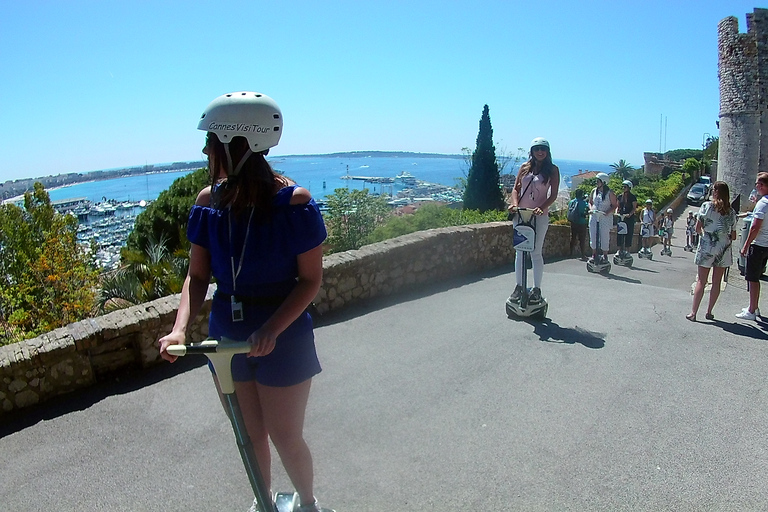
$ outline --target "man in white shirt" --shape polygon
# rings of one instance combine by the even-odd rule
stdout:
[[[750,229],[741,251],[742,256],[746,256],[746,265],[745,278],[748,282],[750,302],[749,307],[743,309],[736,317],[748,320],[755,320],[760,314],[758,305],[760,292],[760,280],[768,258],[768,222],[764,222],[768,209],[768,173],[762,172],[757,175],[755,186],[756,191],[761,197],[754,209]]]

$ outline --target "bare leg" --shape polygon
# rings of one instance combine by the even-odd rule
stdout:
[[[710,269],[706,267],[698,266],[698,271],[696,284],[694,290],[691,314],[695,317],[702,301],[705,286],[709,276]]]
[[[760,291],[760,282],[758,281],[753,282],[749,280],[749,293],[750,299],[749,312],[754,313],[757,311],[759,299]]]
[[[262,408],[263,420],[270,437],[279,455],[286,472],[300,496],[302,504],[310,504],[314,502],[313,486],[313,462],[309,448],[303,437],[303,430],[305,415],[311,384],[311,378],[297,385],[286,387],[273,387],[256,384]]]
[[[707,314],[711,315],[720,293],[721,289],[721,284],[725,269],[724,267],[713,267],[712,274],[712,285],[709,296],[709,300]]]

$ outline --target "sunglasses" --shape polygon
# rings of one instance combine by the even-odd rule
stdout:
[[[535,146],[532,148],[532,152],[537,152],[544,151],[544,152],[548,151],[548,148],[545,146]]]

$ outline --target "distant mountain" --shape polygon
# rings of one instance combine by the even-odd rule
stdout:
[[[407,157],[430,158],[448,158],[463,159],[465,155],[459,155],[432,153],[406,152],[402,151],[354,151],[350,152],[343,152],[324,154],[283,155],[281,156],[275,156],[275,158],[300,157],[317,157],[321,158],[326,157],[330,158],[347,157]]]

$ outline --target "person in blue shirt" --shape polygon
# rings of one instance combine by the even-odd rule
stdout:
[[[235,355],[231,361],[236,393],[260,469],[267,487],[271,482],[269,438],[273,443],[286,471],[301,499],[300,512],[321,512],[313,493],[313,463],[309,448],[303,437],[304,420],[312,378],[321,371],[315,348],[312,321],[307,308],[318,292],[322,279],[322,243],[326,237],[326,230],[318,207],[308,191],[275,172],[265,158],[269,149],[278,144],[282,131],[282,114],[275,101],[261,93],[239,92],[219,96],[205,109],[197,128],[207,132],[205,150],[212,183],[200,192],[189,216],[187,235],[191,245],[189,268],[172,332],[159,340],[161,357],[172,362],[177,358],[167,352],[168,345],[185,343],[187,326],[200,311],[212,276],[216,279],[217,289],[212,301],[208,336],[251,342],[251,353]]]
[[[571,229],[570,250],[572,255],[574,247],[578,244],[580,257],[582,261],[586,261],[589,256],[586,239],[588,224],[588,216],[589,206],[585,198],[584,190],[578,189],[574,193],[575,197],[569,203],[568,210],[572,212],[572,206],[575,213],[575,218],[570,221]]]

